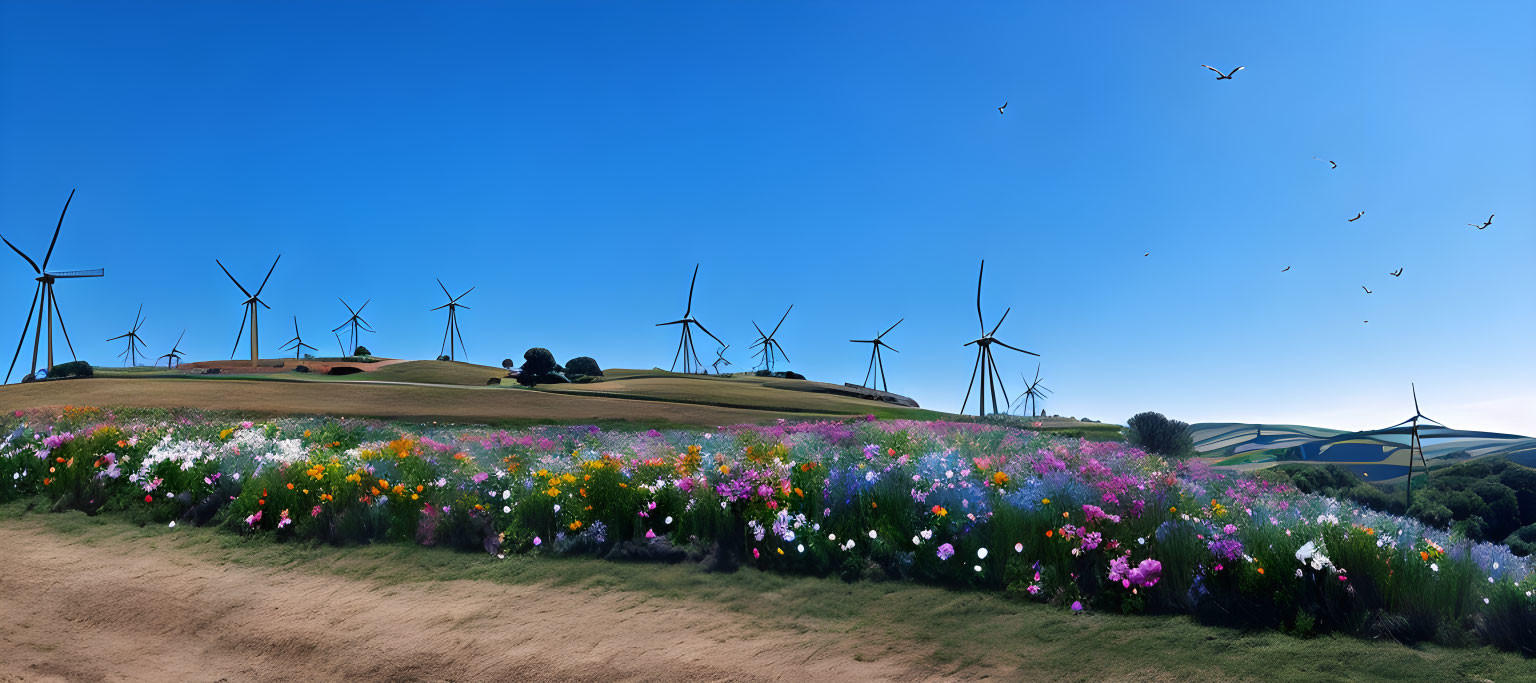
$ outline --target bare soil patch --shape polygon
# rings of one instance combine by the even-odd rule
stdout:
[[[384,585],[359,579],[220,564],[176,548],[171,540],[115,537],[88,543],[10,520],[0,530],[0,680],[269,680],[412,679],[451,680],[853,680],[922,678],[923,673],[898,657],[869,663],[853,660],[837,643],[849,634],[795,633],[763,628],[745,614],[724,612],[706,605],[623,592],[457,581]]]

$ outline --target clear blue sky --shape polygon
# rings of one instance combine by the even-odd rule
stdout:
[[[39,257],[69,189],[78,188],[53,267],[106,267],[106,279],[61,282],[58,295],[81,357],[109,365],[141,301],[154,354],[163,353],[184,326],[191,359],[228,358],[241,313],[240,295],[213,264],[218,256],[244,281],[258,280],[276,253],[285,255],[267,290],[262,343],[274,356],[297,314],[311,344],[335,352],[329,330],[346,316],[336,298],[371,299],[369,348],[393,357],[435,357],[444,324],[436,275],[457,291],[476,284],[461,322],[472,360],[493,364],[535,345],[617,367],[668,366],[677,329],[651,326],[681,314],[691,268],[702,262],[694,313],[733,346],[728,356],[744,370],[753,328],[797,304],[779,336],[798,372],[833,383],[862,379],[868,351],[844,340],[870,335],[902,317],[887,363],[891,387],[935,408],[957,410],[971,369],[976,263],[987,258],[987,321],[1014,307],[999,337],[1040,354],[1055,413],[1115,421],[1149,408],[1189,421],[1295,422],[1347,428],[1384,426],[1410,415],[1409,381],[1417,382],[1426,413],[1454,426],[1536,432],[1536,4],[1359,2],[1319,7],[1125,3],[1082,9],[1063,3],[799,2],[596,3],[0,3],[0,231]],[[0,341],[8,364],[34,283],[22,259],[0,253]],[[997,359],[1014,386],[1035,360],[1001,349]],[[1246,70],[1220,83],[1201,63]],[[1465,227],[1497,212],[1489,230]]]

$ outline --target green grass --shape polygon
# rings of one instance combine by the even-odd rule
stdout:
[[[539,385],[538,390],[569,394],[633,400],[659,401],[783,412],[856,415],[871,414],[883,419],[907,419],[930,420],[947,418],[945,413],[858,398],[839,393],[842,386],[807,380],[794,380],[772,377],[759,377],[746,373],[733,376],[698,375],[649,370],[607,370],[602,381],[586,384]]]
[[[1036,680],[1281,680],[1285,681],[1530,680],[1536,676],[1536,663],[1491,648],[1463,649],[1425,645],[1414,647],[1334,635],[1305,639],[1268,631],[1253,633],[1202,626],[1185,617],[1073,613],[1057,607],[1011,601],[997,594],[950,590],[897,582],[857,582],[790,576],[747,569],[729,575],[703,573],[691,565],[622,564],[587,558],[510,557],[500,561],[478,554],[393,544],[337,548],[286,543],[197,528],[138,527],[119,518],[64,514],[24,513],[21,504],[0,507],[0,523],[38,526],[110,552],[171,552],[232,565],[321,573],[392,586],[465,579],[603,593],[619,591],[748,615],[761,628],[812,632],[855,658],[869,660],[897,651],[918,653],[934,675],[948,677],[998,676]]]

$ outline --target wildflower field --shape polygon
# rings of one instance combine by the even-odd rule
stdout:
[[[1198,462],[1164,460],[1117,442],[1092,442],[979,423],[862,420],[721,427],[713,430],[615,431],[591,427],[541,427],[513,431],[326,418],[241,421],[192,413],[124,412],[74,406],[60,411],[6,413],[0,426],[0,501],[35,500],[54,509],[116,514],[165,526],[214,525],[257,538],[349,544],[389,541],[475,550],[490,564],[509,555],[592,555],[621,559],[700,562],[713,569],[753,568],[850,580],[895,579],[990,591],[1075,611],[1190,614],[1203,621],[1303,634],[1337,633],[1458,645],[1483,643],[1536,656],[1536,581],[1530,562],[1497,545],[1472,543],[1409,520],[1298,492],[1282,481],[1211,470]]]

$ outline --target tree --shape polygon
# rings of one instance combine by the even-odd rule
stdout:
[[[359,345],[355,349],[353,355],[362,357],[371,356],[371,352],[364,346]]]
[[[571,359],[566,365],[566,370],[568,374],[573,375],[596,376],[602,376],[603,372],[595,359],[589,357],[584,356]]]
[[[513,359],[507,358],[502,361],[501,366],[505,369],[510,370],[515,367],[516,363]]]
[[[1192,452],[1193,444],[1188,424],[1177,420],[1172,420],[1159,413],[1150,411],[1134,415],[1127,423],[1127,435],[1132,443],[1151,453],[1168,456],[1182,456]]]
[[[524,355],[525,361],[521,369],[523,374],[540,375],[558,371],[558,366],[553,355],[547,348],[535,347],[527,350]]]

